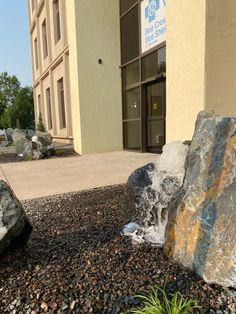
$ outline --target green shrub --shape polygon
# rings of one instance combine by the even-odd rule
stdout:
[[[200,308],[194,300],[188,299],[183,296],[179,291],[173,294],[167,294],[167,292],[159,287],[152,287],[151,292],[146,295],[148,296],[142,295],[137,295],[134,297],[141,301],[143,305],[142,308],[137,309],[132,309],[127,313],[140,314],[184,314],[191,313],[195,308],[196,313],[200,313]]]
[[[56,150],[56,155],[60,155],[58,156],[64,155],[66,151],[64,150],[66,149],[59,148],[57,149]]]
[[[42,115],[40,111],[39,114],[39,115],[37,127],[37,131],[44,132],[46,132],[46,128],[45,127],[42,119]]]
[[[21,124],[19,119],[17,117],[16,124],[16,128],[20,129],[21,128]]]

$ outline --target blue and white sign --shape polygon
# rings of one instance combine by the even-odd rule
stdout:
[[[161,43],[166,40],[166,0],[143,0],[141,4],[141,32],[142,40],[141,38],[142,48],[142,53],[143,53]]]

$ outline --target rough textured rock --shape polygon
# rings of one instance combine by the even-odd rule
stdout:
[[[50,156],[54,154],[54,148],[52,142],[52,137],[49,133],[39,132],[35,132],[32,130],[27,130],[15,129],[13,132],[12,137],[15,144],[16,149],[16,153],[20,156],[26,158],[39,159]],[[32,139],[31,137],[32,134]]]
[[[13,140],[15,145],[16,153],[21,156],[23,157],[27,157],[31,155],[32,148],[32,144],[30,139],[27,138],[27,134],[25,130],[18,129],[14,129],[12,135]]]
[[[2,144],[1,146],[8,147],[6,146],[10,146],[13,142],[12,136],[13,130],[10,128],[6,129],[4,131],[5,140]]]
[[[0,254],[8,247],[12,245],[25,245],[27,242],[32,229],[31,225],[24,211],[22,206],[18,200],[14,195],[12,191],[5,181],[0,180]]]
[[[33,159],[40,159],[45,157],[46,156],[50,156],[54,154],[54,147],[52,143],[52,137],[49,133],[41,132],[36,132],[36,133],[32,138],[33,157]]]
[[[193,270],[202,277],[207,283],[215,283],[224,286],[236,287],[236,118],[223,117],[217,116],[211,111],[205,111],[200,113],[196,122],[195,131],[187,158],[187,163],[186,176],[182,187],[174,196],[170,204],[169,211],[168,223],[166,231],[166,240],[164,249],[167,255],[173,260]]]
[[[26,135],[28,139],[32,139],[32,137],[37,133],[35,131],[31,129],[27,129],[26,131]]]
[[[127,180],[125,202],[127,211],[130,211],[133,221],[141,227],[135,230],[133,222],[124,228],[124,234],[129,236],[129,232],[133,238],[134,242],[141,242],[146,241],[158,244],[163,244],[166,222],[166,209],[172,196],[182,184],[185,172],[184,165],[188,147],[181,142],[173,142],[163,147],[163,152],[158,160],[154,163],[148,164],[134,171]]]

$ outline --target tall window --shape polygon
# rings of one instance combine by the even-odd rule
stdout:
[[[35,0],[31,0],[31,5],[32,13],[34,11],[35,7]]]
[[[61,36],[61,32],[60,11],[59,0],[53,0],[53,7],[54,23],[54,33],[55,43],[56,43],[60,40]]]
[[[42,113],[41,101],[41,97],[39,94],[38,96],[38,113]]]
[[[43,46],[43,50],[44,60],[48,55],[48,48],[47,37],[47,33],[46,20],[45,18],[42,24],[42,38]]]
[[[38,57],[38,45],[37,38],[35,38],[34,43],[35,58],[35,64],[36,70],[37,70],[39,66]]]
[[[64,92],[64,85],[63,78],[62,78],[57,82],[58,86],[58,97],[59,105],[60,123],[60,128],[66,128],[66,122],[65,109]]]
[[[51,101],[50,88],[47,88],[46,91],[46,98],[47,108],[48,124],[48,129],[52,129],[52,116]]]

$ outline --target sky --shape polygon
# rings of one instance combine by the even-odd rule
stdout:
[[[7,72],[11,75],[16,75],[20,82],[22,86],[32,85],[31,55],[30,48],[30,39],[29,30],[28,13],[27,0],[0,0],[0,72]]]

